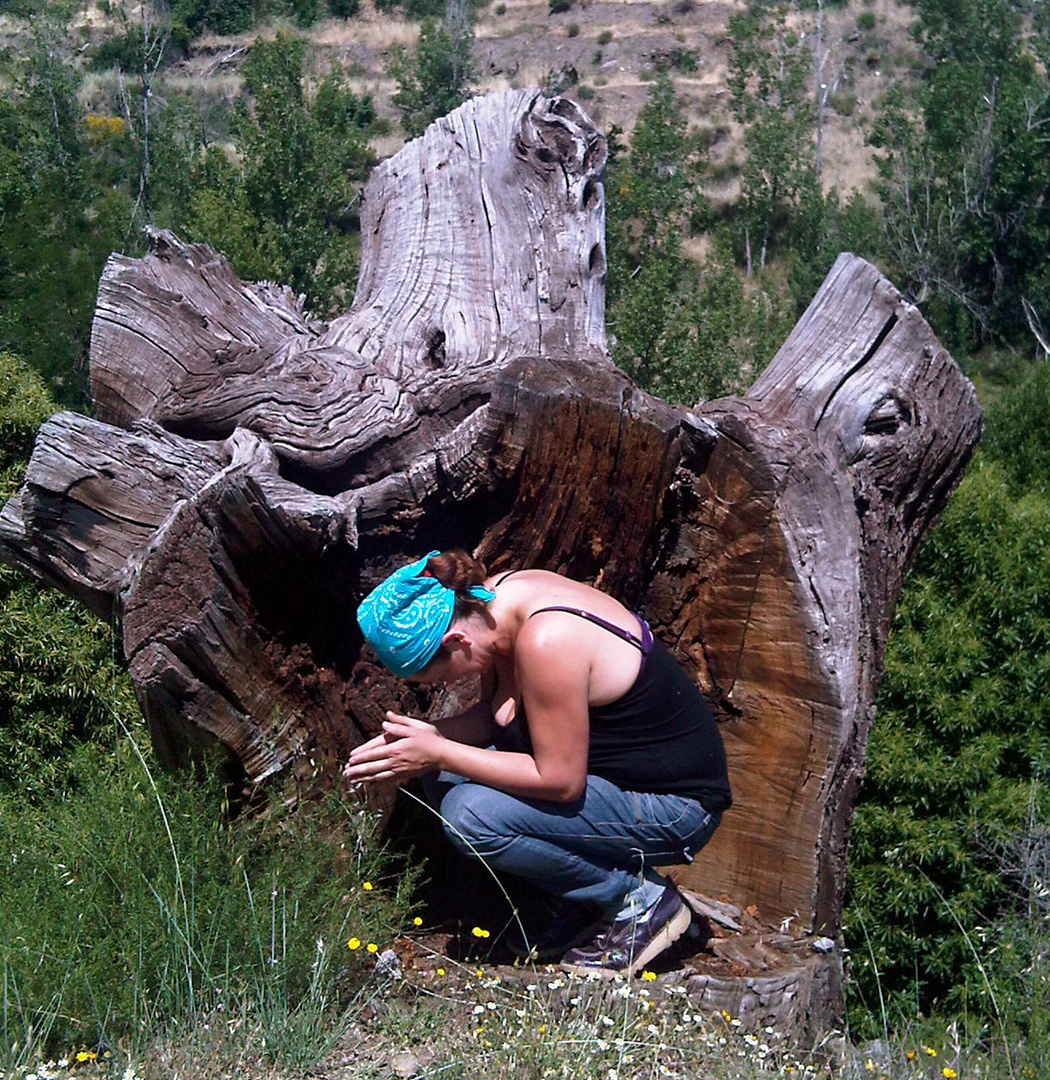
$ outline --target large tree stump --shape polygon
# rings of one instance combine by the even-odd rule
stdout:
[[[434,546],[476,547],[492,568],[541,565],[593,582],[641,608],[710,697],[723,723],[736,802],[708,849],[677,877],[689,888],[818,933],[837,933],[846,872],[846,842],[891,616],[905,570],[960,474],[980,432],[980,413],[972,388],[914,308],[868,263],[844,254],[772,363],[746,395],[677,409],[647,396],[611,364],[604,346],[604,139],[574,103],[522,90],[470,101],[376,169],[364,193],[362,271],[350,313],[326,325],[311,319],[286,289],[239,282],[220,255],[161,232],[144,260],[111,257],[101,280],[90,355],[97,419],[63,413],[41,428],[22,491],[0,514],[1,554],[121,622],[126,660],[159,755],[171,765],[217,742],[252,784],[280,771],[330,775],[390,705],[423,714],[455,703],[397,683],[363,655],[353,613],[357,599],[393,566]]]

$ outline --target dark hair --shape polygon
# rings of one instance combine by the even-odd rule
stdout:
[[[472,585],[482,585],[488,575],[484,563],[462,550],[456,549],[440,553],[430,558],[426,566],[427,572],[456,593],[455,606],[452,619],[467,617],[485,610],[485,603],[461,591]]]

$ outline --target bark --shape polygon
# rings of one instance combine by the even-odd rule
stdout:
[[[129,669],[161,758],[172,765],[217,742],[250,784],[281,771],[329,779],[352,746],[370,734],[387,706],[422,714],[454,707],[455,699],[396,683],[363,652],[353,613],[358,598],[396,564],[436,546],[474,547],[494,569],[540,565],[593,582],[642,610],[710,697],[723,724],[736,802],[708,849],[676,875],[688,887],[759,912],[762,921],[835,935],[839,925],[850,813],[860,783],[887,633],[903,575],[979,438],[980,413],[972,388],[914,308],[870,265],[845,253],[770,366],[746,395],[678,409],[647,396],[611,364],[604,343],[604,139],[575,104],[520,90],[468,102],[376,170],[364,193],[361,273],[351,311],[327,325],[312,319],[285,289],[240,282],[216,253],[160,232],[144,260],[111,257],[101,281],[91,347],[96,419],[61,413],[41,429],[23,489],[0,513],[1,554],[120,621]]]

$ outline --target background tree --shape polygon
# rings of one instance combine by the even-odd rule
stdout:
[[[110,251],[122,249],[131,223],[131,205],[126,182],[129,145],[124,120],[112,117],[87,118],[77,96],[83,74],[72,60],[73,46],[68,31],[73,5],[50,4],[31,21],[29,47],[11,59],[12,92],[0,102],[0,282],[0,346],[23,356],[64,404],[86,403],[86,362],[95,292],[102,266]]]
[[[666,71],[652,85],[625,150],[613,137],[606,182],[607,200],[608,324],[614,338],[612,352],[617,364],[649,391],[669,401],[685,403],[725,395],[746,385],[764,366],[790,327],[784,320],[788,306],[778,294],[762,288],[745,289],[732,263],[732,253],[724,236],[716,235],[709,255],[700,263],[683,255],[681,238],[711,222],[710,209],[700,186],[708,163],[701,133],[690,129],[683,106]]]
[[[1050,238],[1050,89],[1045,65],[1039,62],[1040,34],[1027,31],[1019,10],[1008,0],[966,0],[962,3],[923,0],[918,5],[917,36],[928,66],[913,105],[901,89],[891,94],[870,139],[877,148],[887,246],[897,266],[897,276],[955,346],[971,349],[989,341],[1019,343],[1027,325],[1024,297],[1037,312],[1050,313],[1045,260]]]
[[[208,241],[225,252],[240,274],[287,282],[295,291],[305,294],[309,305],[321,314],[346,307],[356,278],[357,202],[360,185],[373,159],[365,133],[375,119],[372,102],[343,87],[339,70],[331,71],[309,95],[305,82],[303,41],[280,34],[272,41],[257,40],[243,70],[248,97],[239,103],[234,126],[237,156],[231,160],[221,148],[210,148],[196,164],[190,181],[192,192],[186,224],[191,235]]]
[[[786,5],[772,6],[762,0],[751,0],[746,10],[730,17],[729,24],[733,47],[730,58],[729,85],[734,119],[745,126],[745,157],[740,196],[740,232],[748,276],[753,272],[756,256],[759,269],[765,266],[774,237],[785,231],[800,204],[820,198],[813,148],[813,102],[807,90],[812,61],[808,49],[798,33],[788,25]]]
[[[165,4],[148,2],[139,4],[136,23],[131,23],[125,5],[121,3],[118,12],[126,37],[133,39],[132,52],[134,63],[125,69],[118,65],[121,106],[129,135],[135,148],[138,168],[138,187],[135,207],[144,220],[151,221],[152,197],[151,183],[154,151],[154,133],[157,108],[154,89],[159,69],[165,60],[170,34],[170,18]],[[124,80],[125,73],[133,80],[133,90],[128,88]]]
[[[462,0],[447,0],[444,22],[429,16],[423,20],[415,54],[410,56],[401,48],[394,50],[389,66],[389,74],[399,85],[393,101],[400,113],[403,130],[411,138],[420,135],[432,121],[446,114],[470,97],[470,85],[474,77],[472,62],[473,31],[467,7]]]

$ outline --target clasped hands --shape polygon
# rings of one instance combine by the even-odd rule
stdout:
[[[395,779],[410,779],[440,766],[440,745],[444,738],[433,724],[414,718],[387,711],[382,733],[353,749],[342,775],[352,782],[368,782]]]

